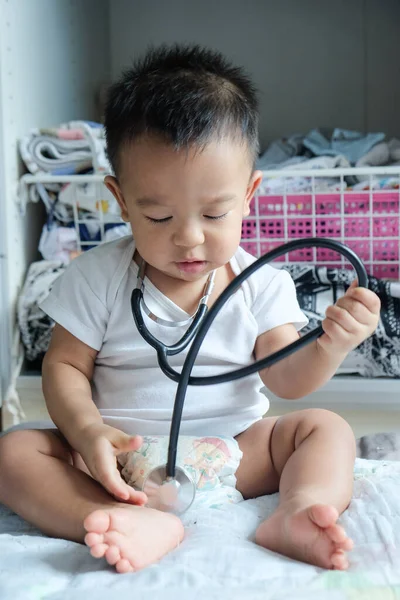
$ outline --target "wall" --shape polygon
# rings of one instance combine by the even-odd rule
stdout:
[[[303,132],[317,126],[350,128],[364,130],[383,130],[389,134],[400,136],[400,73],[398,25],[400,21],[400,3],[396,0],[301,0],[217,0],[205,0],[189,2],[185,0],[114,0],[110,3],[112,74],[114,78],[129,64],[131,57],[141,53],[148,45],[163,42],[195,42],[208,45],[224,52],[230,58],[246,67],[253,77],[261,93],[261,129],[260,134],[262,146],[273,139],[294,131]]]
[[[2,140],[4,139],[2,123],[2,95],[0,86],[0,408],[2,405],[8,383],[10,372],[10,358],[8,350],[10,339],[10,326],[7,308],[8,304],[7,281],[6,269],[7,269],[6,255],[7,251],[6,242],[6,219],[5,204],[2,200],[5,196],[5,185],[4,158]],[[1,81],[1,61],[0,63],[0,83]]]
[[[17,140],[33,127],[50,126],[73,119],[82,118],[94,119],[96,115],[96,94],[101,84],[108,80],[110,67],[109,56],[109,7],[107,0],[0,0],[0,134],[0,159],[4,176],[0,190],[0,200],[5,221],[2,228],[6,231],[4,267],[7,290],[7,310],[9,322],[13,322],[16,298],[28,264],[36,255],[38,237],[42,222],[41,212],[34,206],[30,206],[27,216],[21,216],[16,199],[17,181],[22,170],[18,155]]]

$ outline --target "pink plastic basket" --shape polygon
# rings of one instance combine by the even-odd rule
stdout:
[[[400,221],[400,190],[382,190],[376,191],[333,193],[275,195],[262,195],[255,197],[249,217],[245,219],[242,229],[242,246],[256,257],[289,240],[315,236],[337,239],[345,243],[362,258],[369,272],[379,277],[399,279],[400,263],[399,247]],[[337,253],[323,249],[305,249],[290,253],[287,257],[279,260],[290,262],[312,262],[319,265],[340,267],[347,266],[346,261]]]

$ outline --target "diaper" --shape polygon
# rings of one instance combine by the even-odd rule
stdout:
[[[235,489],[236,483],[236,472],[242,457],[242,453],[235,439],[230,437],[206,437],[180,436],[178,447],[176,464],[184,469],[192,478],[199,492],[211,491],[223,488]],[[169,440],[169,436],[144,436],[142,445],[137,451],[120,454],[117,459],[122,467],[121,475],[127,483],[136,489],[142,489],[144,481],[151,470],[166,463]]]

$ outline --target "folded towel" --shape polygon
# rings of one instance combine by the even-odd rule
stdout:
[[[53,129],[35,129],[21,139],[19,143],[20,154],[29,171],[33,174],[43,172],[55,175],[62,175],[75,174],[92,169],[96,172],[111,172],[111,168],[106,156],[106,144],[104,128],[99,124],[82,121],[72,121]]]

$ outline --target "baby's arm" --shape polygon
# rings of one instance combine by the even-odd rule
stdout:
[[[90,383],[93,373],[97,351],[83,343],[65,329],[56,324],[53,331],[51,342],[43,363],[43,390],[49,414],[54,422],[74,449],[78,450],[84,430],[91,425],[102,425],[102,419],[92,399]]]
[[[311,393],[320,387],[332,377],[348,353],[373,333],[377,326],[379,318],[380,304],[379,298],[370,290],[352,285],[348,290],[345,296],[339,299],[337,303],[327,309],[326,317],[322,323],[324,334],[317,340],[294,354],[270,367],[261,371],[260,375],[265,385],[274,393],[282,398],[291,399],[299,398]],[[298,339],[298,333],[293,325],[287,324],[268,331],[259,337],[256,343],[255,354],[257,359],[271,354]]]
[[[122,500],[143,503],[145,497],[126,484],[121,477],[116,466],[116,457],[118,453],[139,449],[142,441],[139,436],[133,437],[103,423],[102,418],[92,399],[90,382],[92,378],[97,351],[82,342],[61,326],[55,325],[50,346],[43,363],[43,389],[48,410],[51,417],[73,449],[80,454],[93,477],[98,481],[113,495]]]

